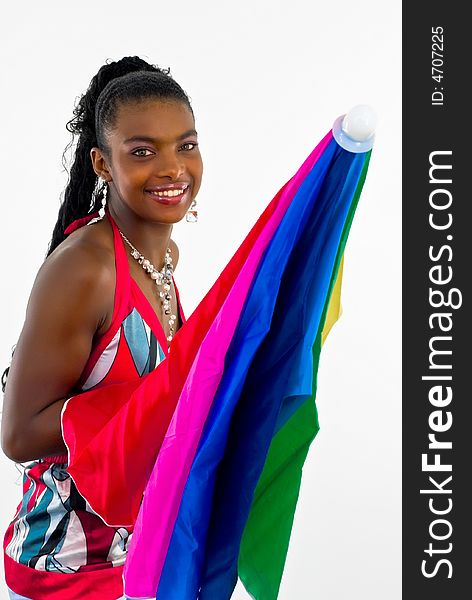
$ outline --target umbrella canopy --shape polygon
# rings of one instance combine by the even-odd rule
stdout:
[[[365,145],[345,149],[348,131],[337,122],[296,172],[271,201],[206,296],[175,335],[169,357],[139,381],[107,385],[69,398],[62,411],[63,436],[69,452],[69,472],[81,494],[108,525],[134,527],[124,570],[125,595],[132,597],[172,600],[222,600],[230,597],[239,577],[256,600],[276,599],[284,566],[305,457],[318,428],[315,402],[316,378],[321,344],[340,313],[340,288],[344,247],[369,164],[371,150]]]

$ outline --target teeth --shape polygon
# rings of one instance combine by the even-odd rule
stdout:
[[[153,195],[170,197],[177,196],[183,194],[185,190],[179,189],[175,189],[173,190],[168,190],[160,192],[153,191],[151,192]]]

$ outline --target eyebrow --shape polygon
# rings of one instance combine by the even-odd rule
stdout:
[[[145,141],[153,143],[159,140],[157,138],[153,138],[149,136],[143,135],[135,135],[131,137],[126,139],[125,139],[123,143],[127,143],[139,141]],[[190,129],[185,132],[177,136],[177,140],[181,140],[189,136],[193,135],[197,136],[197,131],[194,129]]]

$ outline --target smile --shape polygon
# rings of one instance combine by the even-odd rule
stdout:
[[[156,201],[162,204],[174,206],[183,202],[187,199],[189,187],[188,186],[185,190],[181,189],[177,189],[161,191],[157,191],[145,190],[145,193],[152,197]]]
[[[178,196],[184,193],[185,190],[181,189],[173,189],[175,190],[157,191],[150,191],[149,189],[149,192],[155,195],[163,197],[171,197]]]

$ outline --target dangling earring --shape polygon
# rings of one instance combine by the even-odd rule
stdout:
[[[198,212],[196,208],[196,201],[194,198],[191,205],[186,214],[186,221],[189,222],[197,222],[198,220]]]
[[[91,224],[99,221],[103,219],[105,215],[105,210],[107,202],[107,196],[108,188],[107,183],[104,179],[104,183],[102,187],[102,199],[101,203],[102,205],[98,212],[98,216],[92,219],[87,224]]]
[[[105,211],[107,200],[108,188],[107,183],[105,180],[102,189],[102,205],[100,209],[99,210],[99,216],[101,220],[105,215]]]

